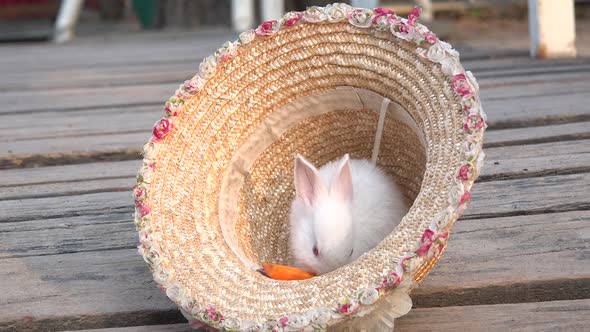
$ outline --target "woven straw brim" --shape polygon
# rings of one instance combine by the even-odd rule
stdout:
[[[340,297],[368,285],[380,283],[382,274],[402,255],[416,250],[416,243],[438,211],[445,208],[452,177],[464,158],[460,147],[465,139],[460,98],[451,88],[451,77],[442,73],[440,66],[418,55],[415,45],[392,36],[390,32],[374,33],[345,23],[300,24],[240,48],[232,61],[220,64],[215,74],[195,96],[185,103],[174,124],[174,129],[164,140],[157,156],[157,167],[151,178],[149,202],[151,209],[151,231],[160,234],[161,266],[201,304],[211,303],[223,309],[224,315],[257,321],[318,307],[329,307]],[[282,282],[268,279],[252,269],[252,263],[260,264],[264,262],[289,263],[288,230],[288,208],[293,195],[292,177],[293,157],[299,152],[318,166],[350,152],[354,158],[370,158],[378,117],[378,109],[364,108],[359,110],[343,102],[336,110],[312,116],[291,125],[257,156],[248,168],[236,164],[236,152],[261,128],[272,114],[307,96],[333,91],[342,86],[353,87],[389,98],[413,119],[415,126],[387,115],[378,162],[399,184],[412,207],[395,231],[373,250],[353,263],[331,273],[303,281]],[[235,218],[221,219],[219,210],[222,187],[231,168],[242,175],[244,181],[236,191]]]

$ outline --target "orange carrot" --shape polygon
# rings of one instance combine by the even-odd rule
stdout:
[[[265,275],[273,279],[278,280],[302,280],[311,278],[317,275],[310,272],[293,267],[281,265],[272,264],[268,263],[263,263],[263,271]]]

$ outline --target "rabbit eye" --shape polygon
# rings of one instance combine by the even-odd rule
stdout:
[[[349,257],[352,256],[354,249],[351,249],[351,251],[349,255]]]
[[[316,257],[319,256],[319,252],[317,246],[318,245],[314,245],[313,250],[314,257],[315,255]]]

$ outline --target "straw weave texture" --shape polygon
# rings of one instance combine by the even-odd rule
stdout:
[[[445,206],[450,176],[461,164],[459,146],[464,139],[460,99],[451,89],[451,78],[441,72],[440,66],[418,56],[412,44],[394,37],[389,33],[373,33],[346,23],[301,24],[240,48],[232,61],[224,63],[200,91],[182,107],[173,130],[158,153],[158,166],[151,179],[149,203],[151,207],[151,229],[161,235],[162,265],[200,303],[213,303],[224,310],[225,315],[260,321],[292,312],[303,312],[312,307],[329,306],[338,298],[366,285],[379,283],[382,272],[403,254],[415,250],[416,241],[428,226],[435,213]],[[378,163],[399,184],[412,207],[396,230],[372,251],[351,264],[331,273],[304,281],[282,282],[269,279],[252,270],[251,263],[271,262],[285,264],[290,262],[288,242],[288,209],[294,194],[292,165],[296,153],[302,154],[317,166],[338,158],[345,153],[351,153],[353,158],[370,158],[378,117],[378,109],[354,109],[344,103],[332,111],[308,117],[292,125],[253,159],[251,167],[244,169],[237,166],[243,177],[243,185],[236,190],[236,217],[230,225],[219,217],[220,192],[224,178],[242,144],[263,127],[264,121],[276,111],[295,103],[302,98],[331,91],[344,86],[370,91],[398,103],[415,123],[415,128],[387,114]],[[234,254],[236,250],[242,253],[244,260]]]

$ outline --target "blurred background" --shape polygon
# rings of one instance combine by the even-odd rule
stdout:
[[[310,0],[278,0],[272,1],[254,0],[242,1],[220,0],[80,0],[81,7],[72,31],[77,38],[94,37],[105,37],[163,31],[182,30],[187,32],[196,31],[212,34],[242,30],[266,19],[263,3],[271,3],[275,12],[302,10],[311,5],[326,5],[332,1]],[[459,42],[475,47],[499,47],[513,49],[527,49],[529,44],[527,0],[475,0],[419,1],[385,0],[377,1],[353,0],[346,2],[359,6],[371,7],[376,5],[395,9],[398,14],[406,15],[414,4],[430,7],[423,20],[435,19],[427,25],[444,39],[455,43]],[[57,0],[0,0],[0,42],[34,41],[50,41],[57,37],[56,22],[62,1]],[[585,55],[590,54],[590,0],[575,0],[575,8],[578,54]],[[248,6],[252,7],[238,19],[231,16]],[[73,39],[73,35],[63,37],[61,41]]]

